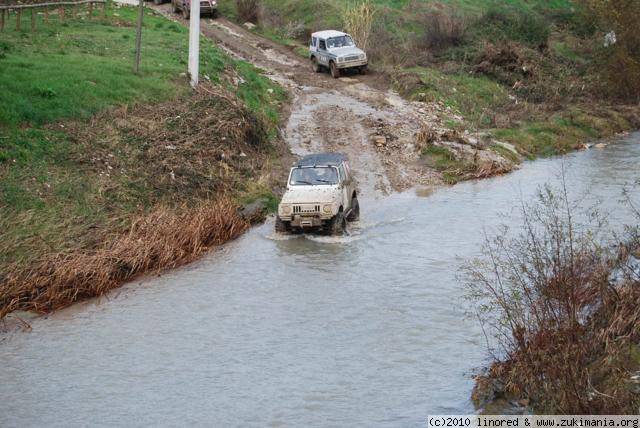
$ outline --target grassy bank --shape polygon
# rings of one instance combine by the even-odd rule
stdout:
[[[603,63],[602,32],[598,30],[594,17],[587,14],[584,3],[567,0],[543,1],[512,0],[507,2],[488,0],[370,0],[377,13],[368,39],[367,50],[374,70],[387,75],[392,86],[409,99],[427,102],[438,102],[452,109],[457,118],[445,121],[452,129],[486,133],[496,140],[514,145],[522,159],[565,153],[582,147],[585,142],[605,138],[640,126],[639,104],[614,98],[615,90],[606,86],[601,74]],[[344,9],[355,3],[335,0],[262,0],[257,31],[296,50],[303,50],[311,31],[328,28],[349,30],[343,22]],[[243,18],[234,0],[221,0],[222,8],[225,14],[242,22]],[[440,154],[422,153],[429,164],[441,164]],[[464,177],[451,177],[453,182]]]
[[[89,19],[85,14],[60,24],[53,16],[48,24],[38,21],[38,32],[15,32],[10,21],[0,43],[0,318],[13,309],[48,311],[80,298],[100,294],[136,274],[187,262],[210,246],[235,237],[248,223],[235,212],[238,203],[269,195],[271,166],[277,162],[282,148],[277,136],[278,112],[285,95],[281,88],[271,83],[253,66],[230,59],[208,41],[201,41],[201,73],[204,84],[198,92],[191,91],[185,74],[187,55],[187,29],[149,12],[145,15],[141,75],[132,73],[135,37],[135,10],[126,7],[108,10],[106,19]]]

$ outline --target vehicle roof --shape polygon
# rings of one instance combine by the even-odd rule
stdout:
[[[338,37],[343,36],[348,34],[346,33],[334,30],[324,30],[326,31],[321,31],[313,33],[311,37],[317,37],[323,39],[325,39],[333,37]]]
[[[347,160],[346,155],[339,153],[322,153],[316,154],[308,155],[297,161],[295,165],[297,167],[329,166],[339,166],[342,162]]]

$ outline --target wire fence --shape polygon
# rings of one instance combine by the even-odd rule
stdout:
[[[81,7],[86,6],[89,19],[92,19],[95,15],[95,6],[101,5],[100,15],[103,19],[106,14],[106,8],[108,0],[84,0],[68,1],[65,0],[61,1],[52,1],[44,3],[39,3],[32,1],[28,1],[10,4],[0,3],[0,32],[5,31],[6,24],[10,20],[11,14],[15,14],[15,31],[22,31],[23,12],[30,12],[30,21],[31,31],[36,32],[37,15],[42,12],[44,24],[48,23],[50,19],[50,15],[56,15],[59,22],[64,23],[68,12],[73,18],[77,17]]]

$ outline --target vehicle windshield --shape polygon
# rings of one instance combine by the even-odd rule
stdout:
[[[350,36],[346,35],[344,36],[335,37],[327,39],[327,47],[330,49],[334,48],[349,47],[354,46],[354,43]]]
[[[290,179],[290,185],[334,185],[338,183],[338,173],[336,168],[330,167],[303,167],[299,168],[293,168]]]

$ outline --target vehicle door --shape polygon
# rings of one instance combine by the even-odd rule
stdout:
[[[317,37],[312,37],[310,41],[310,45],[309,48],[311,53],[313,53],[317,52],[317,44],[318,40]]]
[[[319,64],[329,67],[329,54],[326,47],[326,40],[322,39],[318,39],[318,60]]]

